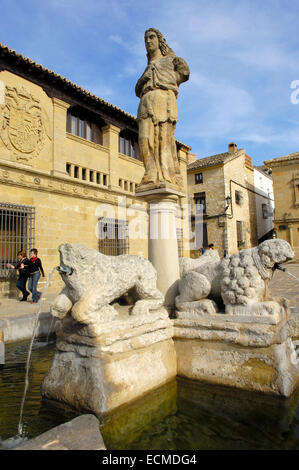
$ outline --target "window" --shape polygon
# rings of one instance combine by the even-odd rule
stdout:
[[[265,202],[263,205],[262,203],[262,208],[263,218],[266,219],[273,216],[273,210],[270,205],[266,204]]]
[[[67,116],[67,132],[98,144],[102,144],[102,133],[100,128],[98,124],[94,122],[79,115],[77,110],[69,110]]]
[[[239,205],[242,205],[243,203],[243,195],[241,191],[235,191],[235,203]]]
[[[200,192],[202,193],[195,193],[194,195],[195,205],[197,206],[201,205],[202,206],[201,210],[202,208],[204,215],[206,212],[206,208],[207,210],[206,203],[206,196],[205,192]]]
[[[137,159],[136,149],[137,145],[133,138],[120,134],[119,137],[119,152],[123,154],[131,157],[135,159]]]
[[[195,242],[196,250],[199,250],[202,246],[204,247],[208,247],[208,236],[207,223],[201,221],[197,221],[195,220],[192,225],[192,229],[195,233]]]
[[[203,183],[203,174],[201,173],[196,173],[195,176],[195,184],[199,184]]]
[[[99,251],[107,255],[115,256],[128,253],[129,249],[128,229],[126,220],[103,218],[99,220],[98,225],[99,247]]]
[[[79,178],[79,167],[78,166],[74,166],[74,176],[75,178]]]
[[[244,225],[243,221],[238,221],[236,222],[237,230],[237,244],[238,248],[244,248],[245,244],[244,235],[244,229],[243,225]]]
[[[16,271],[6,269],[6,263],[14,263],[17,259],[17,252],[24,249],[28,255],[29,250],[34,247],[35,241],[35,207],[17,205],[6,203],[0,203],[0,277],[8,277]]]
[[[66,171],[70,176],[71,172],[71,164],[67,163],[66,164]]]
[[[183,230],[180,228],[176,228],[176,232],[178,247],[178,255],[179,257],[183,257]]]

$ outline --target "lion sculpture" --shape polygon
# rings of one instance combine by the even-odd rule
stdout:
[[[239,252],[221,260],[216,257],[210,258],[208,263],[204,255],[198,259],[197,266],[185,271],[179,282],[179,294],[176,298],[176,307],[179,312],[190,312],[204,314],[212,314],[222,312],[233,314],[274,315],[280,312],[280,305],[268,296],[267,287],[268,282],[272,277],[276,265],[292,259],[294,254],[288,242],[280,239],[274,239],[265,241],[256,247],[242,250]]]
[[[136,301],[130,315],[148,314],[150,310],[157,310],[163,305],[164,299],[163,295],[156,287],[157,277],[155,269],[149,261],[140,256],[129,255],[107,256],[83,245],[66,243],[59,246],[60,258],[60,264],[58,268],[65,284],[64,288],[56,298],[51,307],[51,314],[61,319],[69,312],[76,321],[83,323],[90,323],[93,319],[98,323],[102,323],[117,319],[119,312],[111,305],[117,299],[129,292]]]

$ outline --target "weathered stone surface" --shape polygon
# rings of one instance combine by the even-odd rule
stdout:
[[[175,56],[174,52],[170,49],[160,31],[154,28],[150,28],[145,33],[145,44],[147,52],[148,65],[136,85],[135,91],[140,100],[138,111],[139,139],[140,154],[145,166],[145,173],[139,188],[161,182],[166,182],[182,188],[183,183],[178,160],[174,133],[178,117],[176,99],[179,85],[189,79],[189,68],[184,59]]]
[[[220,261],[220,258],[217,250],[208,250],[202,255],[198,258],[195,259],[191,258],[182,257],[179,259],[180,271],[180,276],[183,277],[183,275],[189,271],[195,270],[198,268],[208,265],[216,263]]]
[[[94,415],[82,415],[68,422],[54,428],[44,433],[37,437],[30,440],[19,446],[14,448],[13,450],[106,450],[99,428],[99,421]]]
[[[286,302],[282,300],[280,304],[268,294],[267,285],[273,274],[275,264],[284,262],[293,258],[294,254],[289,244],[283,240],[266,240],[255,248],[243,250],[219,261],[215,260],[209,263],[204,262],[204,254],[202,263],[198,259],[198,265],[193,269],[184,272],[179,284],[180,295],[176,298],[176,306],[179,311],[203,314],[209,313],[213,315],[219,311],[216,304],[220,307],[223,301],[226,314],[252,316],[257,318],[268,317],[273,323],[279,323],[282,318],[282,312]]]
[[[95,250],[80,244],[64,244],[59,247],[60,255],[60,264],[62,269],[66,267],[72,270],[72,275],[61,273],[65,287],[54,302],[51,308],[51,313],[58,318],[63,318],[70,310],[74,319],[79,322],[97,325],[101,323],[109,322],[117,319],[118,313],[111,304],[116,299],[130,292],[136,302],[130,315],[144,314],[163,305],[164,297],[156,287],[157,277],[155,270],[149,261],[140,256],[129,255],[113,256],[107,256]]]
[[[72,271],[72,275],[62,274],[66,287],[54,302],[52,309],[53,314],[61,318],[57,331],[57,347],[52,366],[42,385],[42,395],[67,403],[80,410],[90,411],[99,416],[137,398],[167,382],[176,376],[176,357],[172,338],[173,332],[172,323],[165,308],[161,307],[164,299],[156,287],[156,272],[148,261],[140,257],[130,256],[108,257],[80,245],[62,245],[60,249],[61,259],[61,267],[66,271]],[[119,306],[115,299],[130,292],[136,305]]]
[[[216,320],[207,315],[195,320],[179,319],[174,320],[174,338],[178,364],[178,375],[201,381],[240,388],[246,390],[258,391],[285,396],[290,396],[295,389],[299,382],[299,363],[292,339],[292,330],[288,314],[279,325],[273,325],[257,323],[235,322],[231,316],[229,321]]]

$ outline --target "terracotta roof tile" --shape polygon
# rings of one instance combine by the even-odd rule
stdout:
[[[235,152],[226,152],[198,159],[194,162],[190,163],[188,166],[188,170],[192,170],[205,167],[212,166],[220,164],[223,164],[239,156],[243,153],[244,153],[244,149],[239,149]]]

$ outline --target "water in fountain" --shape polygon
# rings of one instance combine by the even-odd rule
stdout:
[[[26,395],[29,384],[29,376],[30,362],[33,343],[36,335],[39,321],[39,316],[41,312],[44,298],[51,281],[52,277],[57,270],[56,266],[49,274],[47,278],[45,286],[42,292],[41,302],[39,303],[33,330],[33,332],[29,347],[26,364],[25,386],[21,406],[20,413],[20,417],[18,427],[18,436],[22,438],[23,432],[23,427],[22,423],[23,411]]]
[[[297,277],[292,273],[286,269],[285,268],[285,272],[294,278],[299,282],[299,278]]]

